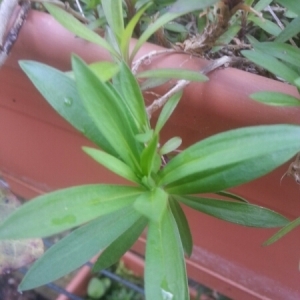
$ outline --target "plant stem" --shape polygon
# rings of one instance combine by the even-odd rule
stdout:
[[[186,87],[190,82],[191,81],[185,80],[179,80],[176,85],[160,98],[153,101],[151,105],[147,107],[147,112],[149,119],[150,119],[153,113],[164,105],[173,95]],[[200,69],[199,72],[203,74],[207,74],[211,72],[221,66],[232,61],[232,57],[224,56],[216,60],[212,61],[206,66]]]

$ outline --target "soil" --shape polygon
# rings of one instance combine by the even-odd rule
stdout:
[[[22,293],[22,294],[17,291],[17,288],[20,282],[13,273],[9,274],[5,274],[0,276],[0,299],[3,300],[48,300],[34,291],[27,291]]]

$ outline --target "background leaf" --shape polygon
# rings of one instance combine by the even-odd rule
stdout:
[[[251,94],[250,97],[251,98],[259,102],[270,105],[277,106],[299,106],[300,104],[300,99],[294,97],[290,95],[277,92],[256,92],[258,93]]]
[[[300,217],[291,222],[281,229],[275,234],[265,242],[264,241],[263,245],[266,246],[270,245],[278,240],[295,228],[298,226],[300,226]]]

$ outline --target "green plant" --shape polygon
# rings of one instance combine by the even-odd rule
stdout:
[[[179,148],[181,141],[180,137],[173,137],[162,145],[160,141],[160,133],[182,96],[180,91],[172,95],[161,110],[157,123],[151,126],[140,87],[129,66],[137,50],[149,36],[153,29],[139,39],[133,53],[129,54],[127,41],[122,40],[123,35],[130,38],[120,21],[109,17],[109,13],[114,5],[120,5],[122,1],[108,1],[112,6],[107,9],[111,32],[108,42],[67,17],[59,10],[48,5],[45,6],[78,35],[97,43],[110,51],[115,59],[115,64],[107,64],[107,69],[100,74],[97,70],[100,64],[88,66],[78,57],[72,56],[72,74],[66,74],[48,66],[36,62],[24,61],[19,64],[48,102],[72,125],[102,149],[83,147],[84,151],[96,161],[115,173],[129,181],[130,185],[95,184],[68,188],[40,196],[25,204],[3,222],[0,227],[0,238],[5,239],[14,239],[49,236],[68,229],[76,228],[73,232],[49,249],[42,258],[35,262],[21,283],[20,290],[30,289],[54,280],[77,268],[99,252],[104,250],[92,269],[96,271],[105,268],[114,263],[130,248],[147,226],[147,234],[145,280],[146,299],[189,299],[184,254],[191,255],[193,244],[188,222],[180,205],[185,205],[220,219],[245,226],[262,227],[278,227],[286,225],[289,221],[284,217],[270,210],[248,203],[243,199],[224,190],[250,181],[269,172],[295,155],[300,147],[300,126],[286,125],[260,126],[238,129],[219,134],[198,142],[184,150],[167,162],[166,156]],[[171,18],[170,14],[162,17],[165,22]],[[200,195],[213,192],[216,197]],[[124,33],[119,36],[114,34],[120,30]]]

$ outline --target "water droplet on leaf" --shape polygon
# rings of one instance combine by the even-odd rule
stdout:
[[[163,299],[166,300],[172,300],[174,296],[172,293],[167,291],[163,289],[161,289]]]
[[[73,99],[70,97],[65,97],[64,100],[64,104],[67,106],[71,106],[73,102]]]

